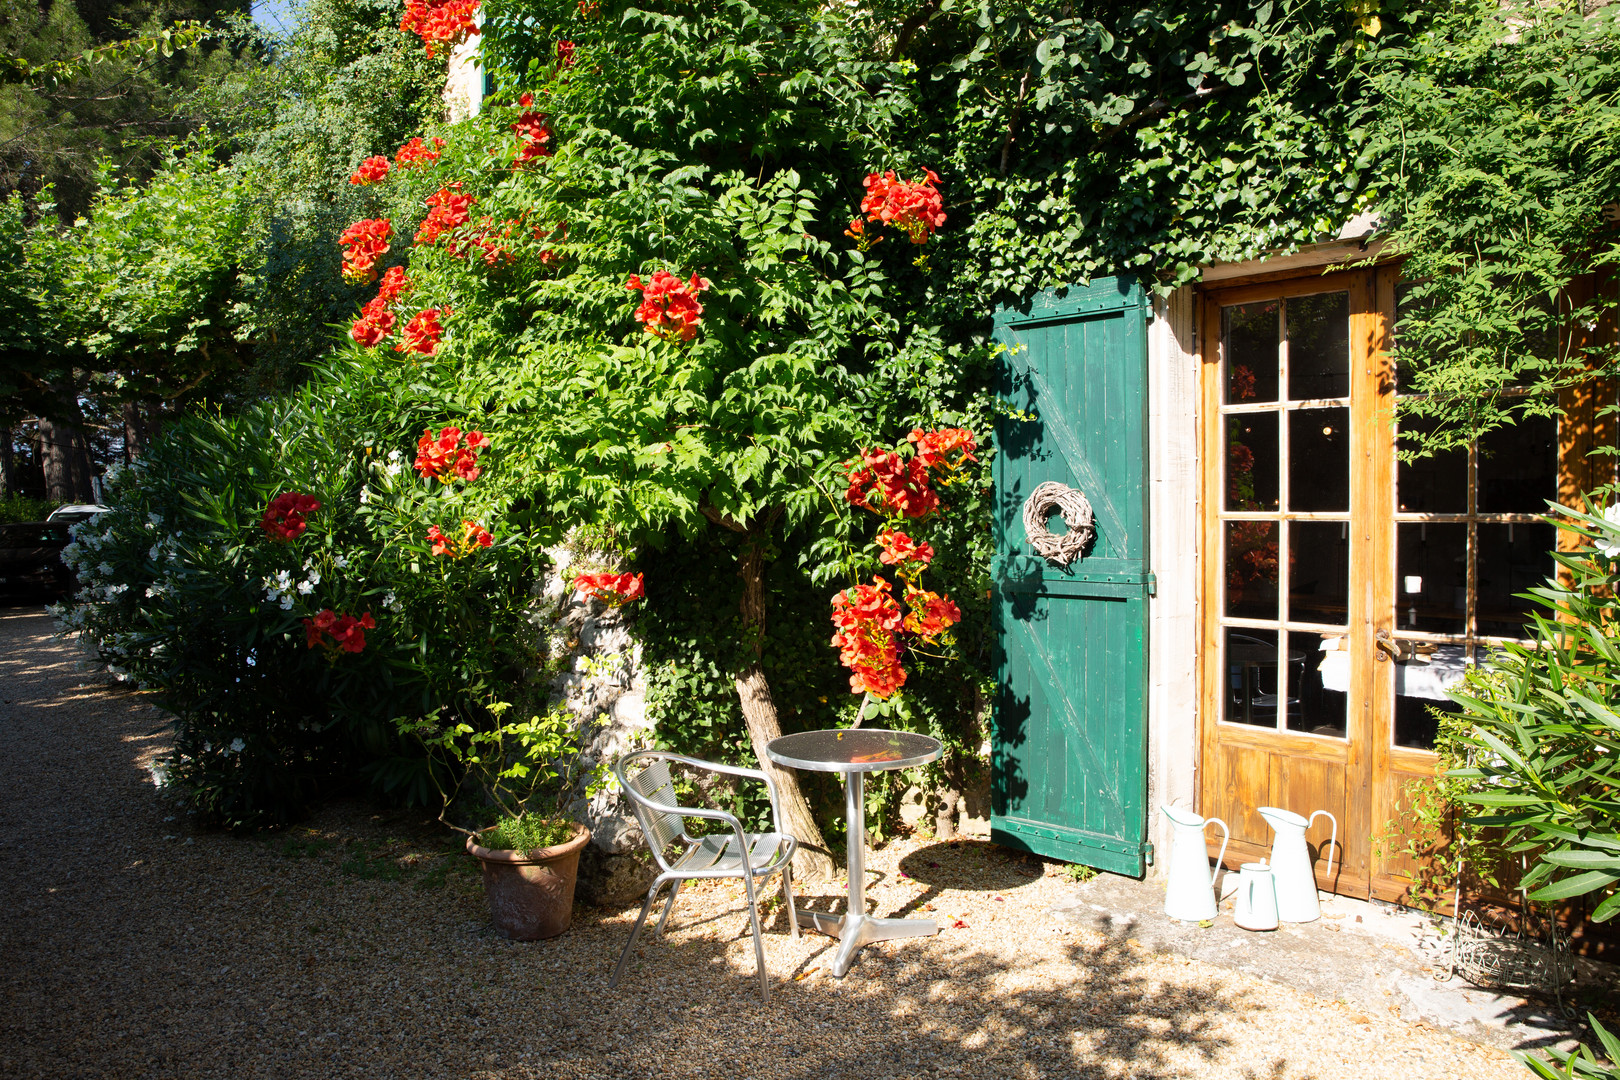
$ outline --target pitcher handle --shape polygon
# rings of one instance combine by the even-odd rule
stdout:
[[[1326,875],[1331,879],[1332,875],[1333,862],[1336,850],[1337,821],[1333,814],[1325,810],[1319,810],[1312,813],[1307,823],[1307,832],[1317,816],[1328,816],[1332,825],[1332,831],[1330,840],[1329,859]]]
[[[1212,817],[1206,820],[1204,828],[1212,824],[1218,824],[1223,829],[1223,843],[1216,861],[1217,871],[1223,866],[1225,852],[1229,843],[1230,835],[1228,825],[1221,819]]]

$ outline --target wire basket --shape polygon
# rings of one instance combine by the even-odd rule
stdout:
[[[1524,931],[1485,925],[1471,910],[1454,920],[1451,972],[1478,986],[1497,989],[1536,992],[1557,997],[1574,977],[1575,969],[1573,950],[1569,941],[1559,936],[1556,925],[1549,923],[1547,939],[1540,940]]]

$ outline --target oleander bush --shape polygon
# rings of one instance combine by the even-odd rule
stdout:
[[[432,401],[389,366],[359,355],[338,361],[305,394],[230,416],[195,415],[177,422],[136,465],[109,476],[110,512],[79,525],[64,557],[78,572],[81,589],[63,617],[68,627],[83,631],[116,676],[152,690],[175,719],[175,750],[155,769],[159,785],[177,792],[210,821],[237,827],[277,823],[297,815],[323,782],[363,770],[378,785],[417,802],[432,802],[436,786],[425,749],[394,722],[490,726],[492,704],[542,711],[524,696],[524,673],[537,663],[524,614],[540,559],[521,534],[497,525],[487,548],[462,523],[502,522],[506,507],[481,475],[499,463],[504,450],[493,444],[448,482],[417,468],[424,429],[477,428],[452,400]]]

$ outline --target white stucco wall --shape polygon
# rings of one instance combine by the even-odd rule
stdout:
[[[475,35],[453,49],[450,58],[443,96],[449,120],[454,122],[478,115],[483,98],[484,74],[479,52],[481,36]],[[482,24],[482,9],[476,18]]]
[[[1198,613],[1199,483],[1197,421],[1196,295],[1190,285],[1155,303],[1154,317],[1148,328],[1148,361],[1150,568],[1156,577],[1156,594],[1149,602],[1148,793],[1148,837],[1156,849],[1152,875],[1162,874],[1169,850],[1169,833],[1159,805],[1176,802],[1195,805],[1198,732]]]

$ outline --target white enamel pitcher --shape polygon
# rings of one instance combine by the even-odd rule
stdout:
[[[1278,929],[1279,923],[1275,885],[1271,867],[1264,863],[1245,863],[1240,866],[1239,881],[1234,899],[1234,921],[1237,926],[1248,930],[1265,931]]]
[[[1217,913],[1213,879],[1204,834],[1207,824],[1218,824],[1223,830],[1223,844],[1215,865],[1221,865],[1229,838],[1229,831],[1225,822],[1217,818],[1208,819],[1183,808],[1161,805],[1161,810],[1174,826],[1164,912],[1171,918],[1189,921],[1213,920]]]
[[[1327,875],[1331,875],[1336,846],[1337,825],[1336,818],[1326,810],[1317,810],[1308,819],[1289,810],[1272,807],[1258,807],[1258,812],[1274,829],[1274,840],[1269,860],[1275,885],[1277,914],[1280,921],[1298,923],[1314,921],[1320,917],[1320,907],[1312,862],[1305,840],[1306,832],[1317,816],[1327,816],[1332,824]]]

